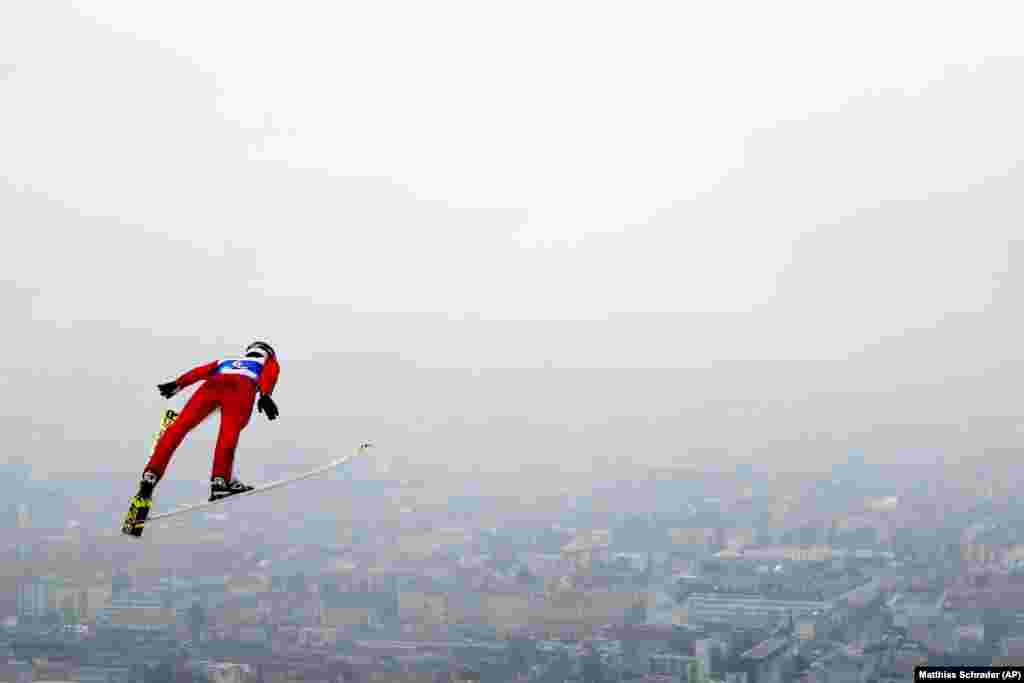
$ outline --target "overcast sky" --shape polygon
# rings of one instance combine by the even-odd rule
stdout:
[[[695,437],[680,412],[707,399],[788,400],[848,392],[894,395],[904,386],[950,387],[955,378],[973,378],[971,399],[889,400],[885,420],[944,421],[1007,404],[1014,395],[998,378],[1022,360],[1019,313],[1024,135],[1024,69],[1015,3],[858,3],[842,10],[832,3],[339,3],[283,8],[279,3],[177,3],[163,7],[124,2],[36,2],[0,8],[0,220],[7,244],[0,254],[0,301],[7,312],[0,375],[6,454],[28,453],[41,473],[108,469],[133,473],[142,466],[161,402],[153,387],[194,365],[266,337],[282,354],[281,420],[269,426],[259,416],[244,436],[239,459],[258,480],[258,464],[298,457],[314,463],[341,443],[377,438],[406,455],[508,468],[521,461],[558,460],[582,469],[606,440],[582,433],[617,416],[652,416],[663,420],[636,455],[680,456]],[[199,478],[208,468],[213,426],[206,424],[171,469]],[[575,429],[555,447],[505,417]],[[699,438],[747,454],[752,445],[734,425]],[[490,425],[462,445],[457,427],[434,428],[453,417]],[[840,432],[844,417],[811,411]],[[496,464],[487,449],[508,449]]]

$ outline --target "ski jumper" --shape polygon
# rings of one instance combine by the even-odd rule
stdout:
[[[172,456],[186,435],[219,407],[221,412],[221,422],[214,454],[211,478],[222,477],[226,481],[231,481],[234,457],[241,431],[249,423],[257,391],[269,397],[275,388],[280,370],[276,357],[269,358],[251,357],[228,358],[197,367],[178,378],[175,383],[181,388],[206,380],[188,400],[180,415],[159,440],[145,470],[155,474],[158,480],[162,478]]]

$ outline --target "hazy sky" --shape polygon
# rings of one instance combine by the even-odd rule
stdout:
[[[258,417],[242,440],[252,462],[284,460],[289,443],[316,455],[369,436],[466,464],[494,443],[525,442],[501,461],[560,459],[584,468],[594,446],[575,448],[571,437],[551,449],[513,425],[489,425],[469,448],[449,426],[444,447],[429,427],[455,416],[477,422],[514,415],[571,429],[628,414],[668,420],[642,452],[684,453],[694,432],[679,412],[706,399],[796,399],[817,393],[893,392],[903,385],[945,386],[951,377],[975,377],[977,394],[1022,358],[1019,317],[1021,206],[1024,68],[1016,3],[859,3],[843,10],[830,3],[380,3],[303,5],[180,2],[166,7],[110,2],[40,2],[0,8],[0,220],[8,244],[0,254],[0,296],[6,315],[0,413],[9,450],[30,452],[42,471],[139,468],[160,405],[154,384],[259,337],[272,340],[282,353],[281,421],[269,426]],[[891,421],[930,417],[916,400],[892,403]],[[209,467],[205,446],[185,446],[188,473]],[[981,407],[934,400],[945,421]],[[725,449],[739,443],[735,425],[720,434]]]

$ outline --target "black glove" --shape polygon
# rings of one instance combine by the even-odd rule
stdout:
[[[168,399],[175,395],[180,390],[176,382],[170,382],[158,385],[158,389],[163,397]]]
[[[261,394],[261,395],[257,403],[257,410],[262,413],[264,413],[269,420],[273,420],[277,418],[279,413],[277,406],[270,396]]]

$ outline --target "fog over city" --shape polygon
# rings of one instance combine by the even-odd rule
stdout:
[[[43,470],[81,469],[82,459],[133,472],[159,400],[152,385],[264,336],[278,345],[286,373],[279,393],[286,421],[254,425],[243,437],[246,464],[289,459],[283,448],[318,449],[371,436],[434,462],[507,466],[520,457],[585,469],[595,446],[537,439],[512,459],[486,456],[525,428],[489,424],[487,438],[461,448],[456,433],[439,440],[409,430],[457,417],[477,423],[508,415],[585,430],[617,416],[647,416],[675,431],[672,458],[687,448],[685,408],[716,400],[797,401],[793,433],[824,419],[833,430],[861,431],[872,422],[956,423],[1000,409],[1021,353],[1013,302],[1022,285],[1016,272],[1023,95],[1015,88],[1024,60],[976,53],[966,64],[945,63],[936,44],[934,61],[879,71],[875,61],[829,74],[826,64],[777,73],[781,101],[806,78],[830,75],[828,88],[807,82],[803,112],[775,103],[760,83],[736,112],[738,94],[720,94],[707,80],[715,62],[669,62],[670,44],[622,57],[621,70],[648,68],[665,78],[643,89],[616,70],[601,81],[581,57],[566,58],[548,26],[536,38],[555,63],[584,73],[582,101],[533,99],[556,111],[546,124],[535,111],[524,123],[484,99],[495,151],[490,157],[456,134],[466,103],[481,100],[454,85],[488,70],[446,73],[453,47],[433,55],[438,98],[425,105],[426,83],[412,93],[358,92],[377,53],[343,63],[330,79],[306,84],[302,98],[277,101],[294,130],[275,128],[274,93],[288,94],[283,71],[326,79],[325,52],[276,48],[243,69],[239,54],[218,74],[226,50],[210,47],[214,22],[201,30],[110,7],[94,13],[41,2],[19,11],[23,31],[6,21],[4,100],[3,221],[17,238],[5,252],[3,297],[8,316],[4,414],[9,438]],[[394,118],[372,121],[352,109],[381,107],[400,103],[422,125],[448,121],[404,155],[394,140],[382,148],[395,162],[396,178],[353,175],[358,164],[343,153],[346,141],[411,137]],[[444,199],[437,184],[421,190],[425,145],[450,183],[491,174],[499,187],[532,177],[524,188],[496,192],[507,204]],[[555,87],[534,53],[514,80],[501,43],[484,90],[512,100],[536,97],[522,79],[533,73],[542,88]],[[305,156],[324,121],[327,111],[342,111],[320,159]],[[744,423],[715,435],[717,445],[742,455]],[[351,21],[340,15],[341,36],[322,47],[351,57]],[[590,35],[579,49],[599,71],[609,58]],[[863,394],[885,395],[884,415],[851,408]],[[724,60],[729,92],[757,79]],[[607,126],[591,138],[570,124],[570,116]],[[530,152],[511,153],[506,137],[531,134]],[[636,189],[654,177],[663,191],[661,203]],[[684,141],[704,134],[730,142],[710,149]],[[849,408],[818,406],[818,396],[848,396]],[[562,173],[546,168],[545,145],[556,151]],[[592,17],[606,31],[613,17],[606,8]],[[205,458],[187,446],[180,466]],[[304,113],[295,109],[308,100],[327,109]],[[588,150],[586,157],[568,157],[568,144]],[[266,9],[253,11],[254,22],[271,22]],[[249,36],[239,44],[256,52],[260,42]],[[266,68],[265,89],[250,81]],[[679,15],[685,25],[711,17]],[[478,171],[458,166],[469,154]],[[650,27],[642,12],[629,20]],[[679,180],[674,196],[665,174]]]
[[[1013,490],[1022,482],[1024,333],[1018,308],[1024,294],[1024,92],[1019,9],[1011,4],[826,4],[398,3],[303,5],[177,2],[166,7],[47,0],[0,7],[0,307],[4,312],[0,412],[7,519],[0,610],[16,661],[42,625],[87,626],[101,636],[111,610],[174,605],[178,616],[162,625],[192,645],[240,641],[234,603],[203,592],[222,578],[228,594],[258,600],[267,643],[289,642],[280,628],[330,628],[336,641],[453,638],[455,622],[548,641],[556,621],[589,653],[573,665],[519,652],[494,680],[593,681],[679,673],[661,656],[700,657],[721,645],[722,660],[701,659],[705,680],[760,683],[837,667],[830,646],[860,652],[850,683],[898,680],[904,661],[981,662],[1024,653],[1016,622],[1024,533]],[[165,401],[156,387],[213,360],[239,356],[253,340],[269,340],[281,365],[275,422],[255,412],[239,438],[235,472],[250,485],[305,472],[372,440],[373,453],[320,478],[149,530],[139,544],[116,533],[149,456],[162,410],[182,410],[195,386]],[[154,496],[155,511],[206,498],[219,414],[184,438]],[[593,606],[626,584],[670,606],[588,613],[570,627],[536,606],[557,585]],[[601,629],[666,628],[665,648],[620,661],[594,643],[632,641]],[[764,623],[719,627],[726,592],[802,602],[764,608]],[[338,645],[350,683],[384,670],[348,645]],[[446,595],[437,623],[401,601]],[[103,585],[102,608],[59,602]],[[790,638],[801,652],[768,673],[773,658]],[[370,610],[350,624],[328,607]],[[249,661],[210,649],[195,661]],[[465,592],[492,606],[459,612]],[[96,669],[97,681],[144,675]],[[830,623],[793,622],[803,608]],[[502,590],[522,593],[523,604],[501,602]],[[287,609],[267,595],[292,595]]]

